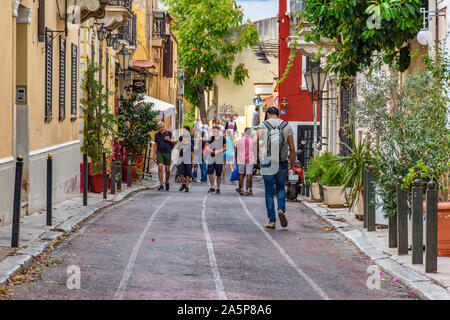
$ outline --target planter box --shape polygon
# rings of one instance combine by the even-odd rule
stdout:
[[[438,256],[450,256],[450,202],[439,202],[438,205],[438,244],[437,248],[438,252]]]
[[[351,210],[352,214],[353,212],[357,218],[362,221],[364,216],[364,203],[362,195],[361,191],[360,193],[359,191],[358,196]]]
[[[324,202],[330,207],[338,208],[342,207],[346,202],[345,195],[346,194],[341,192],[343,187],[339,186],[337,187],[323,186],[324,196]]]
[[[311,186],[311,197],[314,201],[321,202],[320,191],[319,184],[317,183],[313,183]]]

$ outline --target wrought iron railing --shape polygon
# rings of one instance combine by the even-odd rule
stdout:
[[[136,46],[137,40],[137,15],[133,15],[133,16],[134,17],[129,19],[127,24],[124,26],[118,29],[118,40],[121,40],[126,41],[132,46]]]
[[[123,6],[129,9],[130,10],[132,10],[133,0],[110,0],[113,5],[122,6]]]

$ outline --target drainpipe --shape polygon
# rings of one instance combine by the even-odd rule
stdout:
[[[437,9],[436,0],[429,0],[428,3],[429,9],[428,9],[431,14],[428,16],[432,19],[429,22],[429,29],[433,35],[434,45],[429,47],[429,54],[433,56],[434,56],[436,51],[435,49],[438,45],[437,25],[438,21],[438,17],[434,16]]]
[[[335,151],[335,135],[336,113],[336,106],[335,95],[334,76],[333,76],[329,78],[330,97],[329,104],[330,115],[329,120],[329,149],[334,155]]]

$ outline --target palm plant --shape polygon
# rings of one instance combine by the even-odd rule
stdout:
[[[350,191],[347,196],[347,204],[349,208],[352,208],[360,193],[363,194],[364,190],[363,185],[364,169],[367,164],[373,164],[373,157],[372,157],[370,141],[367,138],[366,140],[360,139],[357,145],[353,136],[351,136],[352,146],[345,145],[349,151],[349,155],[335,159],[341,163],[340,169],[338,173],[342,175],[342,183],[343,187],[342,192],[343,194],[349,187]]]

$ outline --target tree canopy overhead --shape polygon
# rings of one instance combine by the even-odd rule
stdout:
[[[328,70],[344,78],[354,76],[360,71],[367,70],[385,63],[391,66],[395,66],[399,71],[405,71],[410,65],[410,50],[408,41],[414,38],[422,27],[422,16],[419,8],[427,6],[427,0],[306,0],[306,6],[304,17],[308,22],[314,24],[312,33],[305,39],[319,41],[320,37],[336,40],[335,51],[328,56]]]
[[[250,21],[244,22],[244,14],[242,8],[233,0],[166,0],[165,4],[169,7],[169,11],[175,18],[174,27],[179,42],[180,68],[185,69],[187,77],[185,93],[188,100],[194,105],[199,107],[202,118],[207,119],[205,103],[205,90],[212,89],[214,77],[219,76],[229,79],[232,75],[235,85],[242,85],[249,73],[244,64],[234,65],[236,54],[258,41],[258,36],[256,28]]]

